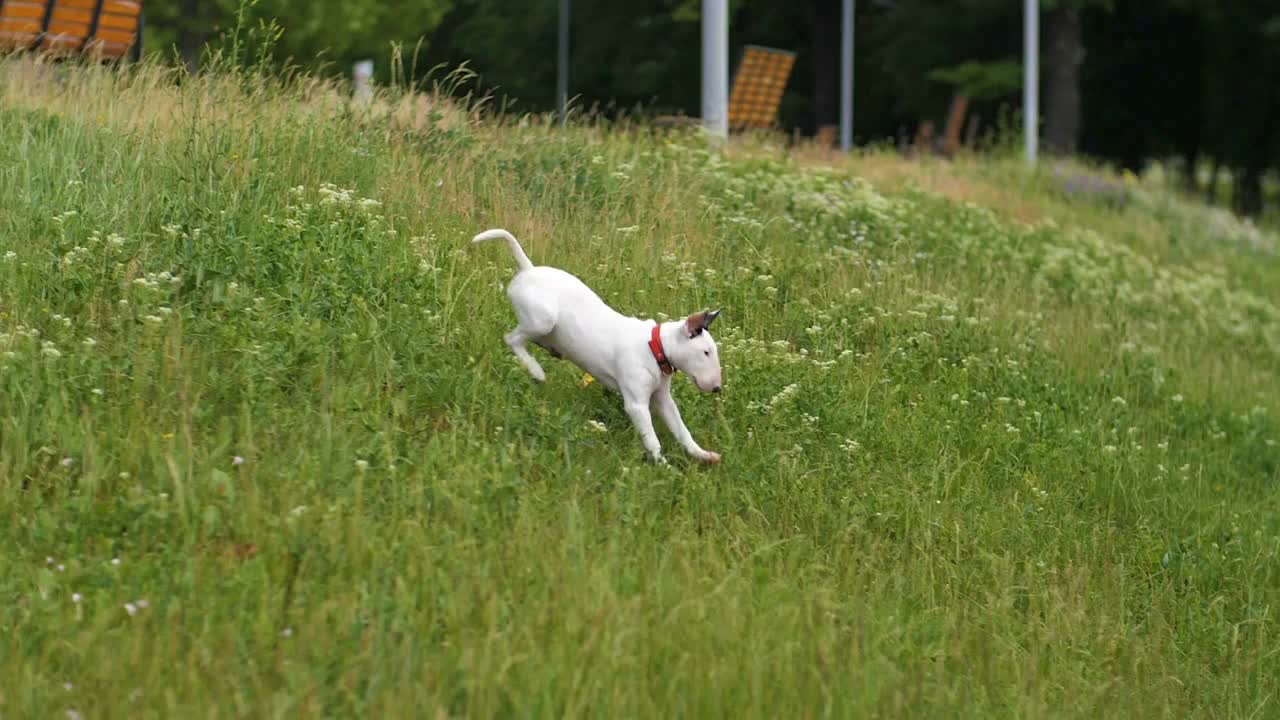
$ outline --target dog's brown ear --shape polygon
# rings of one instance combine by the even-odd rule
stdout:
[[[686,332],[690,338],[698,336],[715,318],[715,315],[708,310],[704,310],[693,314],[687,318],[685,326]]]

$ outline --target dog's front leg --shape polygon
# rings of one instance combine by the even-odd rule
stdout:
[[[719,462],[721,458],[719,454],[705,450],[698,445],[683,421],[670,390],[669,381],[655,393],[652,399],[652,404],[671,432],[690,455],[704,462],[713,463]]]
[[[662,456],[660,444],[654,429],[648,405],[643,399],[628,396],[624,396],[624,404],[626,412],[640,435],[645,448],[655,462],[665,462]]]

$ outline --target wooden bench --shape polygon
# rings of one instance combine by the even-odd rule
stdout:
[[[61,57],[78,55],[111,60],[122,58],[131,52],[135,60],[141,56],[142,0],[0,0],[0,53],[22,50],[35,50]]]
[[[728,125],[731,130],[738,131],[754,129],[774,130],[785,87],[796,57],[795,52],[756,45],[746,45],[734,76],[728,107]]]

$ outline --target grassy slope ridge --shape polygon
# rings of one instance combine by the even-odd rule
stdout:
[[[22,61],[0,63],[0,457],[0,708],[7,717],[338,716],[760,716],[1259,717],[1278,713],[1279,471],[1280,267],[1271,237],[1134,184],[1124,209],[1105,208],[1009,161],[913,164],[874,154],[830,170],[758,144],[710,153],[690,137],[494,125],[442,106],[408,121],[348,115],[323,88],[213,79],[176,89],[158,72],[66,74],[57,84]],[[550,359],[546,386],[534,386],[500,341],[513,319],[502,289],[514,265],[503,247],[467,244],[476,230],[509,227],[536,261],[576,272],[620,310],[649,317],[716,306],[727,392],[713,398],[677,382],[684,419],[704,446],[726,454],[721,467],[694,466],[662,432],[672,467],[649,465],[617,399]]]

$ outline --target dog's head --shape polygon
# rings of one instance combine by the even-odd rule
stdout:
[[[720,314],[720,310],[713,311],[705,310],[689,316],[683,324],[675,344],[665,350],[673,365],[688,374],[698,388],[706,392],[720,392],[722,383],[722,376],[717,347],[708,329],[711,324]]]

